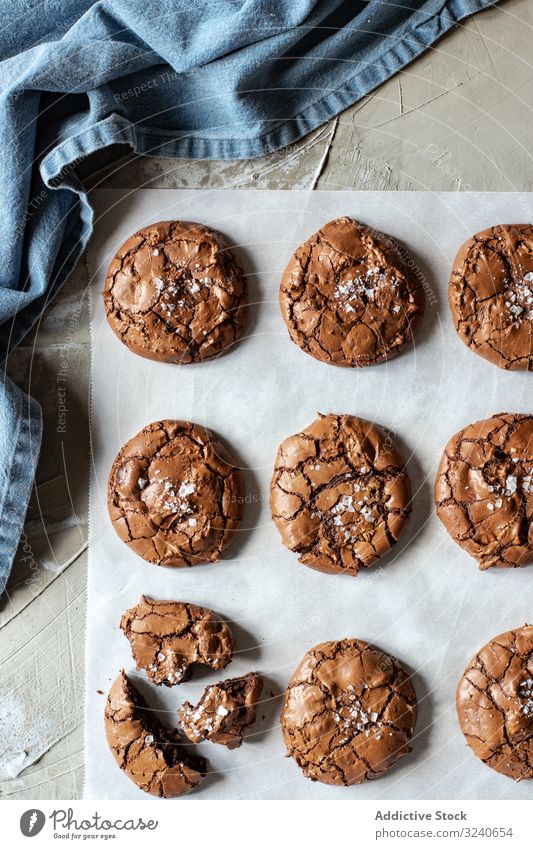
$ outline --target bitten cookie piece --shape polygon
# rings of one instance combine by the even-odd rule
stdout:
[[[449,301],[456,329],[463,342],[473,351],[501,368],[509,370],[533,370],[533,226],[529,224],[496,226],[477,233],[461,247],[454,262],[449,287]]]
[[[345,216],[328,223],[301,245],[295,252],[283,274],[279,295],[281,310],[292,340],[304,351],[322,362],[340,366],[360,367],[374,364],[395,356],[412,338],[413,329],[423,314],[425,300],[423,282],[412,258],[389,237]]]
[[[172,601],[155,601],[143,595],[138,604],[125,612],[120,620],[120,627],[130,642],[133,657],[138,668],[143,669],[155,685],[173,686],[191,677],[193,664],[201,664],[216,670],[225,668],[232,659],[233,643],[230,626],[212,611],[192,604]]]
[[[285,697],[281,720],[283,735],[288,752],[296,761],[307,778],[327,784],[347,786],[378,778],[384,774],[404,755],[411,751],[409,743],[415,728],[417,713],[416,695],[409,676],[398,660],[361,640],[346,639],[319,644],[307,652],[290,680]]]
[[[438,515],[452,538],[466,551],[477,560],[481,571],[493,567],[518,567],[533,563],[533,415],[503,413],[469,425],[451,438],[446,446],[438,470],[435,487],[435,498]]]
[[[108,506],[113,527],[121,539],[134,551],[149,562],[163,566],[188,567],[201,563],[218,561],[240,523],[244,510],[244,487],[242,474],[219,440],[204,427],[190,422],[163,420],[148,425],[122,447],[114,462],[110,473],[108,489]]]
[[[247,308],[245,279],[232,253],[224,244],[220,235],[200,224],[171,221],[157,223],[138,231],[122,245],[110,265],[105,282],[104,303],[109,324],[120,340],[134,353],[153,360],[182,364],[204,360],[221,353],[234,343],[245,325]]]
[[[411,496],[410,482],[401,457],[391,441],[373,424],[353,415],[322,415],[303,431],[286,439],[278,449],[272,481],[270,503],[273,518],[285,546],[298,554],[301,563],[324,572],[357,575],[361,567],[368,567],[395,543],[409,515]]]
[[[533,627],[526,625],[495,637],[474,656],[468,665],[458,685],[456,700],[459,723],[469,746],[477,757],[496,771],[516,780],[533,779]]]
[[[190,755],[183,745],[178,731],[165,729],[122,670],[108,693],[105,711],[105,727],[107,740],[112,753],[119,766],[140,789],[154,796],[168,798],[178,797],[190,791],[201,783],[207,772],[207,761],[202,757]]]
[[[206,740],[223,745],[230,749],[239,748],[249,728],[255,721],[257,704],[263,685],[261,677],[255,673],[250,673],[244,676],[223,681],[207,687],[196,707],[186,701],[178,712],[180,728],[194,744]]]

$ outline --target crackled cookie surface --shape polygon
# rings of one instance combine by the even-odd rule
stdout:
[[[138,231],[122,245],[110,265],[105,282],[104,302],[109,324],[122,342],[135,353],[151,359],[174,363],[187,363],[204,360],[219,354],[233,344],[243,329],[246,319],[246,285],[241,269],[219,235],[201,224],[171,221],[157,223]]]
[[[456,329],[463,342],[476,353],[502,368],[510,370],[533,370],[533,226],[529,224],[495,226],[476,234],[462,246],[455,260],[449,286],[449,300]]]
[[[281,310],[292,340],[307,353],[321,361],[335,365],[357,367],[378,363],[395,355],[412,339],[412,332],[423,312],[424,302],[423,282],[417,273],[414,261],[389,237],[346,217],[341,217],[325,225],[297,249],[284,272],[279,293]]]
[[[454,540],[478,561],[481,570],[491,567],[518,567],[533,563],[533,416],[521,414],[501,414],[469,425],[451,438],[447,444],[439,466],[435,487],[435,500],[439,517]]]
[[[218,439],[202,426],[190,422],[164,420],[150,424],[124,445],[113,463],[108,485],[108,504],[111,520],[118,535],[130,548],[146,560],[159,565],[182,567],[194,566],[199,563],[218,561],[243,517],[244,495],[242,474]]]
[[[202,757],[191,755],[182,744],[182,739],[178,731],[164,728],[125,674],[122,670],[110,689],[105,706],[105,729],[108,743],[115,760],[128,777],[142,790],[154,796],[168,798],[178,797],[190,791],[202,782],[207,772],[207,761]]]
[[[242,743],[245,735],[255,721],[257,704],[262,690],[263,683],[261,677],[255,673],[219,682],[206,688],[196,707],[186,700],[178,712],[180,728],[194,744],[206,740],[223,745],[230,749],[238,748]]]
[[[516,780],[533,779],[533,627],[527,625],[495,637],[476,654],[467,667],[458,685],[456,701],[459,722],[468,744],[476,756],[493,769]]]
[[[270,506],[273,518],[284,544],[298,555],[299,562],[323,572],[358,575],[360,568],[368,567],[395,543],[409,515],[411,495],[410,483],[401,457],[391,441],[376,425],[353,415],[322,415],[303,431],[286,439],[278,449],[271,486]]]
[[[216,670],[226,667],[231,660],[233,648],[232,634],[229,625],[211,610],[192,604],[173,601],[154,600],[142,595],[138,604],[126,611],[121,618],[120,627],[129,641],[137,667],[144,670],[154,684],[172,686],[190,678],[193,664],[201,664]]]
[[[417,712],[416,695],[408,674],[398,660],[361,640],[346,639],[319,644],[306,653],[288,685],[281,717],[282,730],[287,750],[308,778],[328,784],[347,786],[378,778],[389,770],[396,761],[411,750],[409,743],[415,727]]]

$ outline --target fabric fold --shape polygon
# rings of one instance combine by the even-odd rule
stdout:
[[[40,449],[42,433],[42,419],[40,406],[6,377],[0,388],[0,456],[2,460],[0,468],[0,594],[4,590],[18,546],[31,493]]]

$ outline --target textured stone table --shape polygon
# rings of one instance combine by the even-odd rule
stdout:
[[[89,187],[227,187],[335,189],[533,191],[531,140],[533,133],[533,68],[530,61],[533,26],[533,6],[530,0],[508,0],[464,22],[415,63],[350,109],[297,144],[275,155],[239,163],[180,161],[135,157],[119,148],[85,162],[82,176]],[[45,418],[45,437],[35,490],[19,552],[6,594],[0,601],[0,663],[0,795],[10,798],[78,798],[83,790],[83,744],[84,638],[87,522],[89,346],[86,295],[87,275],[85,261],[81,261],[72,279],[45,314],[39,326],[10,359],[7,371],[42,402]],[[66,433],[57,433],[59,388],[68,408]]]

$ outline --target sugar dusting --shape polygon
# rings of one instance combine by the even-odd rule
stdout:
[[[522,702],[520,708],[522,713],[526,716],[533,716],[533,678],[529,678],[523,681],[522,681],[518,688],[518,694],[521,701]]]
[[[375,269],[368,269],[364,275],[356,276],[352,278],[339,281],[335,286],[334,297],[340,304],[346,312],[354,312],[355,308],[350,301],[365,301],[370,302],[375,300],[376,295],[386,287],[394,288],[397,283],[396,278],[388,278],[386,274]]]
[[[311,514],[313,518],[319,518],[323,520],[331,520],[333,525],[338,528],[343,537],[344,543],[356,543],[360,537],[350,527],[357,518],[362,518],[369,524],[374,524],[378,518],[375,514],[373,508],[368,502],[368,494],[361,493],[361,484],[353,481],[351,494],[342,494],[334,505],[327,510],[315,509]],[[358,471],[362,474],[366,474],[369,469],[365,466],[361,466]],[[348,473],[346,483],[350,482],[351,474]]]
[[[505,302],[505,306],[514,318],[516,326],[520,326],[524,319],[528,321],[533,320],[533,272],[526,273],[521,281],[513,281],[506,293]]]
[[[181,297],[176,298],[177,295],[183,295],[187,291],[192,295],[197,294],[202,287],[208,288],[213,284],[213,280],[209,277],[205,275],[201,277],[194,277],[186,282],[178,281],[171,277],[164,278],[157,276],[152,279],[159,295],[159,305],[162,311],[171,314],[175,311],[176,307],[182,308],[186,306],[185,300]]]
[[[176,493],[176,486],[168,477],[161,480],[163,484],[163,508],[167,511],[175,515],[184,516],[193,512],[193,509],[189,502],[188,497],[196,491],[196,487],[192,482],[183,481],[180,485]]]
[[[363,733],[368,737],[372,732],[372,726],[377,725],[379,730],[382,724],[379,720],[379,714],[375,711],[369,712],[363,706],[359,696],[357,695],[353,684],[348,684],[346,691],[342,692],[335,702],[336,709],[333,715],[334,720],[339,727],[339,731],[345,735],[353,735],[357,733]],[[343,742],[347,742],[349,738],[345,737]],[[377,739],[381,739],[378,735]]]

